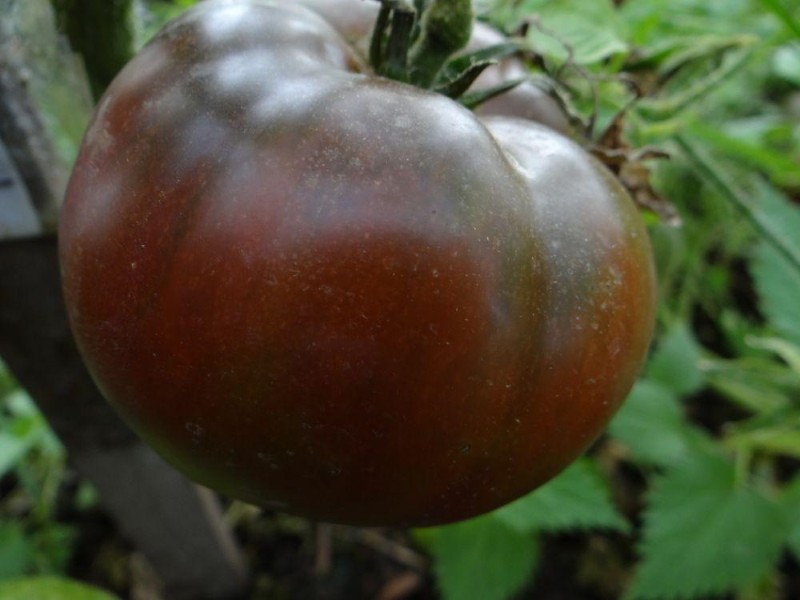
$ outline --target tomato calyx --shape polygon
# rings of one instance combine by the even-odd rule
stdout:
[[[468,89],[486,68],[520,51],[521,47],[517,42],[509,41],[466,53],[459,53],[467,44],[470,38],[474,16],[471,0],[379,0],[381,4],[369,47],[369,58],[374,71],[381,76],[435,91],[460,102],[471,109],[519,85],[524,79],[514,79],[488,89],[467,93]]]
[[[474,16],[470,0],[388,0],[379,0],[381,5],[370,46],[370,61],[377,74],[428,89],[433,88],[441,69],[454,53],[466,46],[470,38]]]
[[[486,68],[516,54],[520,51],[520,44],[514,41],[510,41],[493,45],[454,57],[445,64],[439,76],[439,84],[434,90],[456,100],[472,110],[487,101],[512,89],[529,79],[528,77],[510,79],[492,87],[471,91],[467,91]]]

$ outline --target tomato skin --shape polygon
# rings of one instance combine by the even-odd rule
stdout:
[[[573,143],[546,128],[523,120],[495,117],[483,122],[450,99],[362,73],[363,63],[323,19],[300,7],[270,2],[210,0],[167,27],[123,71],[107,91],[87,133],[69,185],[60,223],[60,250],[66,303],[77,342],[100,389],[133,428],[168,460],[201,483],[240,499],[325,521],[366,525],[422,526],[463,519],[500,506],[548,480],[573,460],[598,434],[628,392],[645,355],[653,321],[653,273],[647,237],[632,204],[613,178]]]
[[[336,29],[339,34],[350,44],[354,46],[366,57],[371,35],[381,5],[377,2],[358,0],[297,0],[297,3],[306,6],[319,14]]]

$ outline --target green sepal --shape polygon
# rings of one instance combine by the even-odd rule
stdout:
[[[457,99],[463,96],[469,88],[485,69],[493,65],[498,64],[494,61],[484,61],[486,62],[473,63],[457,77],[449,81],[443,83],[434,88],[435,91],[452,99]]]
[[[519,52],[522,48],[520,43],[513,41],[509,41],[465,53],[461,53],[447,61],[436,80],[437,85],[441,85],[459,78],[474,65],[484,63],[497,63]]]
[[[515,42],[506,42],[466,53],[462,53],[448,61],[437,78],[434,86],[434,90],[453,99],[457,99],[463,96],[474,82],[487,67],[498,64],[502,60],[517,53],[520,49],[520,45]],[[502,88],[498,93],[505,91],[510,88]],[[522,82],[521,78],[517,83]]]
[[[494,87],[482,90],[465,93],[459,98],[459,102],[468,109],[473,110],[482,104],[495,97],[505,93],[530,79],[522,78],[505,82]]]

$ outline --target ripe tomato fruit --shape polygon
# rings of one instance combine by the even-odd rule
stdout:
[[[77,342],[100,389],[132,427],[174,465],[201,483],[234,497],[321,520],[366,525],[431,525],[470,517],[513,500],[556,475],[595,439],[630,389],[647,350],[653,322],[654,276],[648,239],[635,207],[615,179],[575,144],[542,125],[507,117],[479,118],[449,98],[374,76],[324,18],[296,4],[249,0],[207,1],[166,27],[119,75],[102,99],[77,159],[60,222],[60,253],[66,302]]]

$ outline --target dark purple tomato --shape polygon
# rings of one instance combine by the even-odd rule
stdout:
[[[60,224],[60,254],[67,307],[77,342],[100,389],[125,420],[171,463],[197,481],[233,497],[325,521],[367,525],[421,526],[450,522],[485,512],[519,497],[559,473],[598,436],[631,387],[647,351],[653,323],[654,277],[647,234],[631,201],[613,177],[573,142],[531,121],[505,117],[479,118],[449,98],[370,75],[360,58],[320,15],[292,3],[247,0],[207,1],[169,25],[134,58],[107,90],[87,133],[70,182]]]

